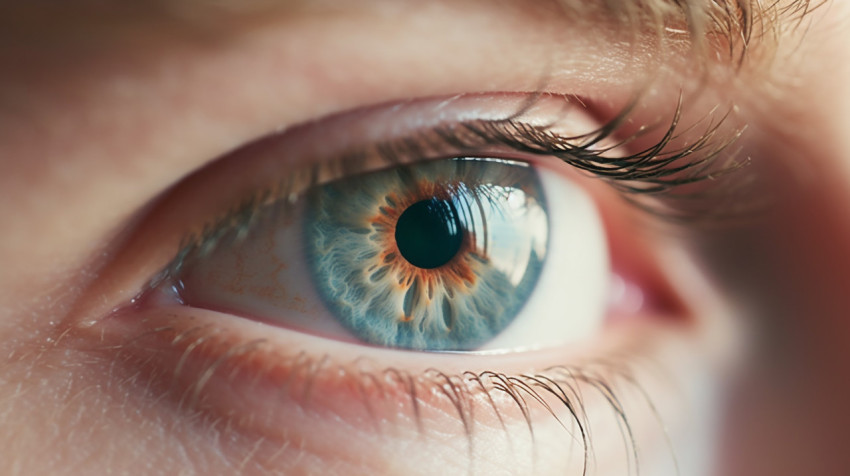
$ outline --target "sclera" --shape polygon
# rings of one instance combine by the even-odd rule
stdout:
[[[303,215],[304,202],[297,202],[282,213],[273,211],[277,207],[272,205],[270,210],[259,210],[244,235],[238,238],[239,230],[232,230],[204,256],[192,256],[174,277],[170,278],[178,289],[180,301],[190,306],[228,313],[295,330],[343,341],[356,342],[354,337],[327,313],[310,277],[311,273],[304,255],[303,234],[298,217]]]

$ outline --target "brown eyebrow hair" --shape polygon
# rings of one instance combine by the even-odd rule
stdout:
[[[759,60],[769,59],[781,40],[798,27],[809,14],[831,0],[500,0],[485,0],[480,3],[495,5],[516,3],[525,9],[556,7],[570,20],[584,23],[603,22],[613,23],[620,34],[631,35],[630,41],[637,43],[651,34],[681,51],[682,45],[698,56],[740,66],[751,57],[754,49],[759,49]],[[259,13],[261,17],[270,10],[297,10],[304,6],[322,2],[314,0],[219,0],[212,2],[201,0],[153,0],[149,3],[156,3],[170,10],[175,8],[192,17],[206,13],[197,11],[199,6],[208,12],[217,8],[233,14],[246,14]]]
[[[594,26],[607,24],[623,40],[635,45],[660,38],[658,45],[672,47],[676,52],[683,53],[687,50],[699,57],[699,64],[717,63],[742,65],[752,57],[758,66],[771,59],[780,41],[785,40],[793,30],[799,27],[810,13],[832,0],[465,0],[472,2],[477,1],[485,7],[512,6],[526,10],[539,10],[549,15],[555,7],[570,22]],[[250,24],[267,21],[278,15],[317,5],[336,5],[335,0],[151,0],[144,2],[101,2],[97,0],[78,0],[49,6],[11,3],[0,6],[0,17],[21,17],[14,28],[45,32],[49,28],[61,29],[63,20],[71,19],[84,27],[99,19],[116,18],[124,22],[131,21],[139,24],[152,19],[169,21],[179,25],[199,27],[214,26],[218,33],[228,30],[228,23],[238,18]],[[59,5],[58,14],[52,15],[47,23],[39,13]],[[372,0],[361,2],[368,7]]]
[[[637,36],[651,34],[675,43],[687,44],[693,53],[700,55],[711,55],[741,65],[756,46],[770,53],[784,35],[800,26],[804,18],[830,0],[601,0],[597,3],[584,0],[555,0],[564,11],[573,18],[587,17],[587,9],[596,9],[625,33]]]

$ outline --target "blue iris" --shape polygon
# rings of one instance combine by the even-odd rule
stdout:
[[[375,345],[422,350],[472,350],[480,347],[504,330],[515,318],[535,288],[548,247],[548,219],[543,192],[535,170],[525,163],[491,159],[460,158],[420,163],[346,178],[315,188],[308,197],[304,226],[305,242],[315,285],[329,310],[356,338]]]

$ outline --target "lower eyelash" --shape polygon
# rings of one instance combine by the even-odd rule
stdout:
[[[638,395],[645,399],[639,410],[653,414],[660,429],[664,426],[652,401],[635,376],[635,366],[642,360],[638,349],[576,363],[552,366],[536,373],[510,373],[491,370],[452,372],[434,368],[419,372],[384,366],[362,359],[343,363],[326,354],[314,355],[292,349],[282,354],[279,347],[263,339],[238,341],[227,328],[186,323],[186,316],[171,316],[160,311],[139,319],[135,310],[127,310],[104,321],[104,328],[88,330],[103,335],[108,343],[112,331],[121,345],[94,349],[124,356],[115,360],[128,365],[134,379],[189,413],[196,411],[229,427],[241,427],[271,441],[281,438],[286,426],[258,427],[250,421],[263,418],[263,411],[253,414],[254,409],[270,404],[256,399],[276,397],[271,409],[291,404],[320,419],[330,415],[354,425],[370,425],[376,434],[391,434],[393,426],[412,421],[421,437],[451,430],[447,423],[438,424],[433,415],[450,415],[466,437],[469,460],[475,462],[477,436],[483,427],[500,427],[509,446],[516,439],[530,438],[532,453],[538,446],[536,428],[542,413],[554,419],[563,430],[565,447],[580,443],[583,473],[588,475],[594,459],[594,433],[590,413],[601,412],[600,401],[616,418],[616,431],[609,425],[601,438],[612,440],[611,430],[620,432],[624,452],[635,475],[639,464],[638,442],[623,394]],[[524,422],[528,434],[517,434],[517,422]],[[514,454],[513,458],[535,460],[535,454]],[[139,337],[126,340],[130,327]],[[146,378],[139,376],[139,369],[148,369]],[[177,328],[176,321],[186,324]],[[356,401],[356,410],[349,408]],[[138,334],[144,326],[148,331]]]

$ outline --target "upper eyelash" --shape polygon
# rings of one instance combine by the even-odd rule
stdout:
[[[726,203],[751,203],[737,198],[747,177],[720,184],[718,178],[727,177],[747,164],[747,160],[740,160],[729,149],[745,131],[742,127],[722,134],[721,127],[729,116],[729,112],[714,121],[712,112],[681,132],[680,121],[684,105],[680,96],[670,121],[659,140],[628,155],[614,157],[605,155],[618,148],[626,146],[657,127],[646,126],[627,136],[614,140],[636,105],[636,99],[598,129],[574,137],[556,134],[550,126],[531,125],[520,118],[543,94],[530,98],[525,107],[511,117],[493,120],[470,120],[439,125],[402,137],[380,142],[347,152],[334,160],[320,161],[289,174],[271,187],[259,190],[215,220],[207,223],[203,228],[184,237],[177,255],[170,265],[152,280],[150,286],[154,287],[170,275],[174,275],[189,257],[206,255],[229,234],[238,238],[248,231],[259,209],[285,200],[292,203],[306,190],[320,182],[320,177],[340,178],[362,173],[366,168],[362,163],[369,157],[375,157],[386,166],[408,165],[417,161],[451,156],[480,155],[483,149],[501,147],[520,154],[553,157],[607,182],[634,206],[666,221],[695,224],[752,211],[718,207],[710,198],[724,196]],[[669,146],[700,123],[705,123],[704,131],[687,145],[670,150]],[[712,196],[707,197],[704,189],[679,191],[684,187],[708,180],[712,180]],[[645,201],[643,196],[651,196],[657,200]],[[601,148],[597,145],[607,142],[612,143]],[[721,158],[727,158],[723,164],[716,163]]]
[[[634,103],[597,130],[574,136],[563,136],[556,134],[547,126],[534,126],[515,119],[465,122],[438,128],[434,132],[453,146],[471,149],[496,143],[522,153],[553,157],[604,180],[623,194],[626,200],[641,209],[665,220],[694,224],[709,219],[723,218],[724,213],[737,214],[742,210],[713,210],[709,217],[704,208],[695,209],[691,206],[697,198],[704,198],[704,190],[679,192],[680,188],[708,180],[715,181],[714,189],[727,195],[743,181],[727,183],[725,188],[717,186],[718,179],[728,177],[749,163],[749,158],[739,159],[731,148],[745,132],[745,127],[723,132],[722,128],[731,113],[725,113],[716,121],[711,112],[697,123],[680,132],[680,122],[683,105],[681,96],[670,122],[661,138],[654,143],[628,155],[615,157],[607,155],[611,151],[625,146],[651,131],[653,127],[644,127],[628,136],[603,147],[594,147],[613,138],[629,116]],[[704,131],[688,144],[672,149],[668,147],[700,124],[705,122]],[[637,196],[651,196],[664,201],[642,202]],[[719,159],[725,159],[724,163],[718,164]]]
[[[350,153],[337,162],[339,176],[347,176],[361,171],[359,163],[362,157],[371,153],[388,165],[400,165],[424,158],[439,158],[447,146],[453,154],[480,154],[482,149],[500,146],[522,154],[552,157],[605,181],[622,194],[625,200],[640,209],[666,221],[698,225],[751,214],[756,208],[741,205],[752,201],[740,199],[752,177],[746,174],[734,175],[750,163],[748,156],[741,158],[733,147],[744,133],[747,127],[723,129],[732,110],[720,114],[714,109],[692,125],[683,128],[680,123],[684,107],[682,94],[660,139],[625,156],[610,156],[610,151],[627,146],[641,137],[660,128],[663,122],[642,127],[624,137],[618,136],[638,103],[639,95],[611,119],[595,130],[575,136],[565,136],[555,133],[551,126],[533,125],[520,119],[524,111],[529,109],[546,94],[540,93],[528,101],[527,105],[511,117],[497,120],[474,120],[443,124],[408,136],[375,144],[370,150]],[[695,206],[723,196],[724,208],[711,203],[706,206]],[[713,181],[711,189],[687,187],[708,180]],[[318,176],[318,169],[329,164],[316,164],[310,176]],[[684,141],[683,145],[670,148],[676,141]],[[704,131],[695,135],[694,130],[701,126]],[[564,97],[569,105],[574,101]],[[642,199],[650,195],[654,200]]]

